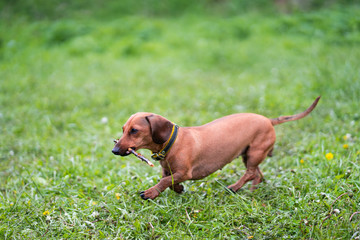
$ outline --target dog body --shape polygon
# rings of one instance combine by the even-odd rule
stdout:
[[[183,140],[178,142],[185,142],[187,146],[191,146],[186,157],[189,165],[188,174],[190,178],[194,180],[201,179],[221,168],[233,160],[241,155],[248,154],[253,151],[261,151],[266,156],[274,144],[275,140],[275,132],[270,120],[260,115],[243,113],[245,114],[236,114],[224,117],[199,127],[192,127],[182,128],[183,136],[178,136]],[[180,156],[173,156],[178,158]]]
[[[306,116],[314,109],[320,97],[318,97],[310,107],[305,112],[291,116],[280,117],[275,119],[270,119],[258,114],[248,113],[239,113],[223,117],[201,126],[193,127],[181,127],[178,129],[176,139],[164,159],[159,160],[163,170],[163,177],[157,185],[141,193],[142,199],[154,199],[163,191],[168,187],[179,193],[183,192],[183,186],[178,184],[186,180],[197,180],[205,177],[228,164],[237,157],[242,156],[245,165],[247,169],[244,175],[236,183],[229,186],[228,188],[235,192],[241,188],[245,183],[252,180],[253,188],[262,181],[262,174],[258,166],[267,156],[271,156],[271,154],[276,138],[275,130],[273,126],[284,122],[297,120]],[[143,148],[148,149],[155,153],[161,151],[168,142],[171,136],[174,124],[162,116],[151,113],[140,112],[135,114],[130,117],[123,127],[123,136],[116,144],[113,150],[113,154],[124,156],[130,154],[126,149],[131,148],[135,150]]]

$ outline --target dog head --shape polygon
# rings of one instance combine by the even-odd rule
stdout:
[[[154,152],[158,151],[165,142],[167,141],[171,134],[173,124],[165,118],[159,115],[151,113],[147,113],[141,112],[133,115],[129,118],[122,128],[123,130],[123,134],[121,138],[116,143],[112,151],[116,155],[126,156],[130,154],[128,150],[130,147],[134,150],[146,148]]]

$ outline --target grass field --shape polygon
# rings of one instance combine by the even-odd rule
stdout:
[[[351,5],[289,15],[279,14],[265,14],[255,11],[232,15],[186,12],[175,17],[140,14],[95,18],[86,13],[80,16],[52,19],[31,19],[20,15],[0,20],[0,239],[103,239],[360,239],[360,214],[353,214],[360,211],[360,143],[359,137],[360,67],[360,5]],[[265,160],[260,166],[266,179],[253,194],[246,187],[235,195],[223,188],[237,181],[245,170],[241,159],[237,159],[223,169],[202,180],[185,182],[186,192],[180,195],[166,189],[155,201],[142,201],[138,194],[158,182],[161,177],[159,163],[153,169],[132,156],[122,158],[112,155],[113,139],[121,137],[121,127],[132,113],[143,111],[154,112],[164,116],[182,126],[200,125],[227,114],[242,112],[255,112],[272,118],[304,111],[320,94],[322,97],[318,106],[308,118],[277,126],[277,141],[273,157]],[[150,152],[143,149],[142,154],[150,158]]]

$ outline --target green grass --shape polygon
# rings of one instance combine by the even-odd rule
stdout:
[[[360,209],[360,149],[359,145],[360,55],[360,6],[352,6],[291,15],[264,15],[254,12],[231,16],[185,13],[176,17],[131,15],[108,18],[75,17],[33,20],[18,16],[0,23],[0,239],[32,239],[36,238],[65,239],[91,238],[98,239],[249,239],[328,239],[358,239],[360,235],[360,214],[351,215]],[[246,185],[238,194],[231,194],[223,187],[236,182],[245,171],[241,159],[237,159],[223,169],[202,180],[185,182],[186,193],[180,195],[166,189],[155,201],[142,201],[137,193],[154,185],[160,178],[160,166],[150,167],[131,156],[123,158],[112,155],[113,139],[121,136],[121,128],[129,116],[135,112],[146,111],[158,113],[182,126],[201,125],[221,116],[238,112],[255,112],[271,118],[301,112],[319,95],[323,97],[310,117],[276,127],[278,137],[273,157],[265,160],[261,165],[266,181],[252,194]],[[324,154],[332,152],[334,159],[327,160]],[[149,151],[143,150],[143,155],[150,157]],[[332,213],[332,209],[340,209],[338,214]],[[351,134],[347,140],[342,137]]]

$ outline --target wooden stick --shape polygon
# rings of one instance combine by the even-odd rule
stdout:
[[[151,162],[146,158],[142,155],[134,151],[132,148],[128,148],[128,151],[133,154],[138,158],[143,161],[147,163],[149,166],[154,167],[154,164]]]

